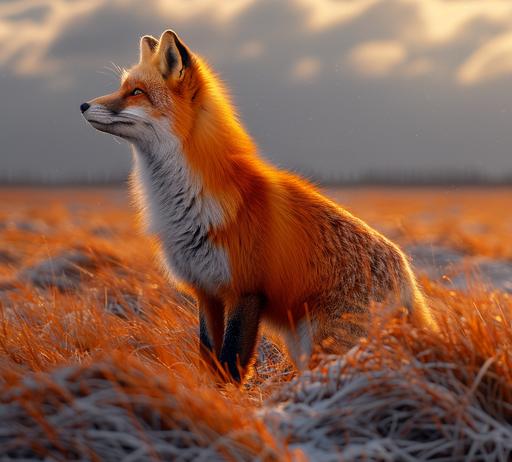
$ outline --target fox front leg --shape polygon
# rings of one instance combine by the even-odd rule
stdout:
[[[224,305],[220,299],[204,296],[199,297],[199,346],[202,359],[208,364],[214,364],[214,357],[218,357],[221,349],[224,335]]]
[[[228,312],[222,347],[219,358],[220,365],[224,367],[229,377],[236,382],[240,382],[253,355],[257,338],[261,313],[264,306],[264,297],[258,294],[242,296],[235,305]]]

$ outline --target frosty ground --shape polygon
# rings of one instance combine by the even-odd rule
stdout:
[[[416,330],[377,312],[368,337],[346,355],[317,357],[312,369],[297,377],[276,345],[267,340],[261,341],[255,376],[243,387],[221,386],[197,366],[197,316],[193,301],[180,295],[168,284],[154,258],[157,243],[140,233],[124,188],[78,189],[2,189],[0,193],[0,453],[2,460],[53,458],[59,460],[223,460],[309,460],[509,460],[512,453],[512,358],[511,347],[512,273],[512,217],[505,212],[512,209],[512,195],[509,189],[374,188],[328,189],[326,193],[401,245],[409,255],[426,293],[444,328],[439,336]]]

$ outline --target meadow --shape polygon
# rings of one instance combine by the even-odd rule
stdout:
[[[261,340],[253,376],[241,387],[219,383],[200,365],[197,341],[198,322],[194,301],[169,284],[157,260],[157,242],[141,232],[125,188],[2,188],[0,192],[0,460],[73,460],[116,461],[177,460],[292,460],[296,461],[365,460],[507,461],[512,459],[512,191],[508,188],[330,188],[326,193],[401,245],[408,254],[442,328],[439,334],[418,330],[388,316],[385,307],[374,307],[369,334],[345,355],[316,355],[310,370],[297,375],[278,346],[266,338]]]

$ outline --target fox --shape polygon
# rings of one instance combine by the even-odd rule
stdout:
[[[158,39],[147,34],[140,39],[139,62],[122,74],[119,90],[80,105],[80,109],[87,122],[96,129],[127,140],[133,150],[133,168],[130,185],[149,233],[157,237],[163,261],[170,278],[194,296],[198,305],[199,345],[201,357],[217,364],[229,381],[242,382],[253,364],[261,325],[268,326],[281,340],[293,365],[300,371],[307,366],[316,347],[334,337],[352,347],[366,329],[353,323],[347,315],[368,312],[372,303],[394,300],[404,308],[408,321],[419,327],[436,328],[434,317],[416,280],[407,257],[397,245],[321,193],[318,188],[298,175],[278,168],[262,158],[255,143],[241,122],[224,84],[202,57],[191,50],[173,30],[165,30]],[[346,334],[336,337],[341,328]]]

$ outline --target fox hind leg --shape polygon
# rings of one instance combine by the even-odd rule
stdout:
[[[333,309],[334,304],[331,299],[324,305],[317,305],[323,308],[315,310],[315,315],[311,317],[305,317],[298,321],[294,327],[286,330],[283,337],[289,357],[297,370],[302,371],[311,364],[311,358],[314,352],[325,354],[344,354],[354,346],[360,338],[366,336],[369,314],[366,309],[355,306]]]
[[[298,371],[302,371],[308,366],[313,350],[313,331],[314,325],[312,321],[308,319],[301,319],[294,328],[288,328],[284,334],[284,342],[290,359]]]

